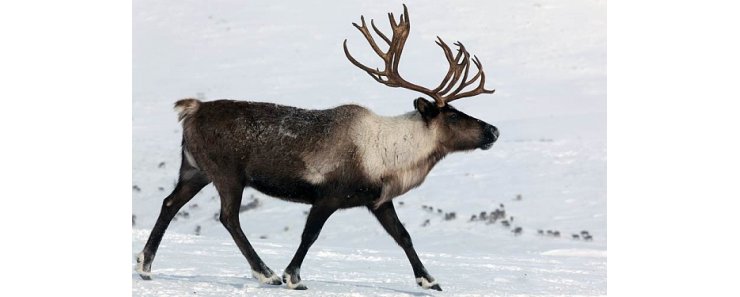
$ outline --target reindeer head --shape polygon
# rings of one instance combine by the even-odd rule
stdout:
[[[414,101],[414,106],[430,129],[435,129],[440,143],[443,148],[449,151],[471,150],[476,148],[489,149],[500,135],[497,128],[487,123],[472,117],[452,107],[449,102],[463,98],[483,94],[492,94],[495,90],[485,90],[485,77],[480,60],[474,55],[472,61],[478,71],[469,79],[471,56],[460,42],[455,43],[458,49],[455,55],[441,38],[437,37],[437,44],[442,48],[449,65],[448,71],[439,85],[435,89],[430,89],[407,81],[398,73],[398,67],[405,42],[409,34],[410,26],[408,10],[404,4],[404,12],[397,23],[392,13],[388,14],[392,30],[392,35],[390,39],[379,30],[371,19],[371,26],[376,33],[389,47],[384,53],[376,43],[367,26],[362,16],[360,25],[352,23],[364,36],[372,48],[384,63],[384,70],[374,69],[361,64],[350,54],[345,39],[344,46],[345,55],[351,63],[368,73],[372,78],[378,82],[391,87],[399,87],[419,92],[432,98],[434,103],[420,97]],[[478,80],[478,86],[465,92],[464,90],[469,86]]]
[[[438,107],[435,104],[420,97],[414,101],[415,109],[419,112],[429,128],[436,130],[440,144],[448,151],[457,151],[470,150],[478,148],[485,150],[489,149],[497,139],[499,135],[497,128],[485,122],[470,116],[449,105]]]

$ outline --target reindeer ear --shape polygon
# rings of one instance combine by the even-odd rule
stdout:
[[[434,103],[428,101],[423,98],[419,97],[414,102],[414,106],[416,110],[420,113],[425,120],[428,120],[435,117],[439,112],[439,110]]]

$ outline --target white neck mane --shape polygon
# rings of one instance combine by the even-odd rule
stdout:
[[[416,111],[393,117],[384,117],[369,113],[358,120],[352,129],[351,135],[361,157],[362,168],[370,179],[377,182],[382,180],[385,185],[381,197],[376,206],[417,186],[422,182],[433,165],[427,162],[428,158],[438,147],[437,136],[434,129],[428,128],[418,112]]]
[[[357,122],[352,131],[353,142],[357,145],[363,161],[366,172],[371,178],[379,178],[389,172],[393,172],[413,166],[429,156],[437,146],[434,131],[428,128],[418,112],[410,112],[399,116],[385,117],[369,113]]]

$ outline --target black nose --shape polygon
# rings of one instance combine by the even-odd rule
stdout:
[[[499,136],[499,132],[497,128],[491,125],[486,125],[484,129],[483,137],[482,142],[480,148],[484,150],[490,149],[495,141],[497,140]]]
[[[487,126],[487,132],[491,134],[489,135],[492,135],[492,140],[495,141],[496,141],[499,136],[499,130],[494,126],[491,125]]]

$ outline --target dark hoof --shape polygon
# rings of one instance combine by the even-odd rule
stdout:
[[[439,291],[442,291],[441,287],[436,282],[431,276],[426,276],[428,277],[420,277],[416,278],[416,281],[419,286],[425,289],[431,289]]]
[[[143,252],[141,252],[137,257],[136,261],[137,263],[136,267],[136,271],[140,276],[143,280],[151,280],[151,273],[150,275],[151,267],[151,261],[147,264],[143,263],[145,262],[145,257]]]
[[[257,272],[252,270],[252,274],[254,278],[258,280],[260,283],[268,285],[281,285],[282,283],[279,276],[272,272],[273,271],[269,271],[266,273],[271,275],[269,276],[268,276],[264,273]]]
[[[274,278],[270,280],[271,281],[265,284],[274,285],[282,285],[282,283],[280,279],[279,279]]]
[[[307,287],[301,283],[300,276],[296,275],[292,275],[289,273],[285,272],[283,275],[283,281],[286,285],[288,289],[297,290],[307,290]]]
[[[296,285],[291,289],[296,290],[307,290],[308,288],[304,285],[300,283]]]

